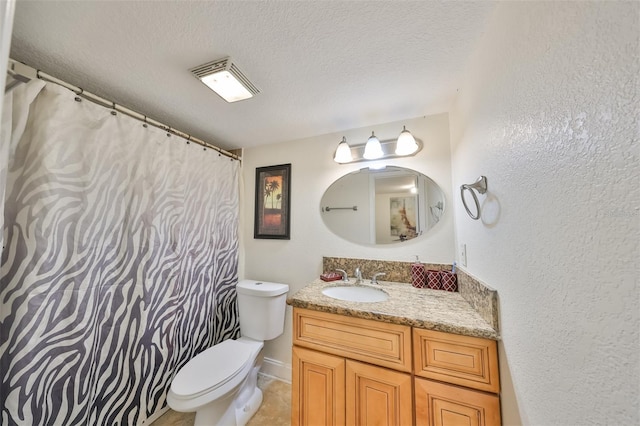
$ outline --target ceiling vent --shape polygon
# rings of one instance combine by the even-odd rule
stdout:
[[[252,83],[247,78],[232,61],[230,57],[217,60],[189,69],[193,74],[206,85],[228,102],[234,102],[250,98],[260,92],[256,86]]]

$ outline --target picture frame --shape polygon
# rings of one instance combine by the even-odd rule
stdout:
[[[405,241],[417,237],[417,196],[402,196],[398,197],[390,197],[390,235],[398,237],[400,241]]]
[[[290,210],[291,164],[285,164],[256,168],[254,228],[254,239],[275,239],[290,240]]]

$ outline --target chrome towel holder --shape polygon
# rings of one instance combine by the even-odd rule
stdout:
[[[357,211],[358,209],[358,207],[357,206],[347,207],[331,207],[327,206],[323,208],[322,209],[323,212],[328,212],[334,210],[350,210]]]
[[[460,186],[460,195],[464,206],[469,216],[474,220],[478,220],[481,215],[480,205],[476,193],[476,191],[481,194],[485,194],[487,191],[487,180],[485,176],[481,176],[472,184],[464,184]],[[475,203],[476,209],[476,214],[474,215],[469,208],[466,202],[464,195],[464,190],[468,190],[471,194]]]

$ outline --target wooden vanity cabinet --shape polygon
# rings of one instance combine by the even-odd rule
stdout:
[[[476,426],[501,425],[499,391],[499,376],[497,352],[497,341],[414,328],[413,333],[413,355],[415,382],[416,425],[443,426],[463,425]]]
[[[294,307],[292,410],[292,425],[336,425],[455,426],[459,425],[500,426],[499,382],[496,341],[413,328],[407,326],[351,317]]]
[[[292,396],[292,425],[332,425],[336,424],[357,425],[413,425],[413,391],[411,371],[411,327],[297,308],[293,308],[294,327],[292,367],[293,371]]]

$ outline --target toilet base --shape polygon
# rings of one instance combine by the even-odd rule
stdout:
[[[244,426],[253,416],[257,412],[261,405],[263,400],[263,393],[259,388],[255,388],[255,390],[253,394],[247,402],[241,407],[236,407],[236,420],[237,426]]]
[[[259,409],[263,400],[263,393],[259,388],[255,388],[253,393],[249,399],[241,406],[239,406],[226,400],[215,403],[209,404],[196,412],[194,426],[211,426],[215,425],[236,426],[244,426]],[[220,417],[220,408],[226,405],[228,406],[227,410]]]
[[[241,385],[239,390],[230,392],[226,395],[211,402],[199,408],[196,412],[194,426],[245,426],[248,421],[258,410],[263,400],[263,393],[257,386],[257,377],[262,365],[264,355],[262,350],[260,350],[248,375]]]
[[[225,425],[236,426],[236,416],[233,401],[232,401],[235,395],[233,393],[223,398],[220,398],[201,407],[197,410],[194,422],[194,426],[210,426]]]

